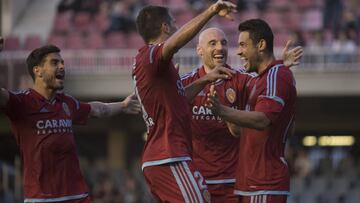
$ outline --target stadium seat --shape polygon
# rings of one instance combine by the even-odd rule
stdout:
[[[128,46],[129,48],[133,48],[138,49],[145,45],[145,42],[144,41],[139,34],[135,32],[132,32],[128,34]]]
[[[109,18],[107,15],[101,14],[99,14],[94,17],[94,21],[96,26],[96,29],[103,32],[107,30],[109,26],[110,23]]]
[[[27,35],[25,39],[24,48],[27,50],[32,50],[41,46],[42,44],[42,43],[41,39],[39,35],[28,35],[28,37]]]
[[[147,4],[152,5],[164,5],[165,2],[162,0],[146,0]]]
[[[125,34],[121,32],[112,32],[111,34],[110,32],[106,38],[106,48],[114,49],[119,48],[126,48],[127,46],[127,40]]]
[[[292,30],[296,30],[300,28],[301,22],[301,14],[297,11],[299,10],[294,9],[292,10],[290,10],[285,13],[285,20],[286,28]]]
[[[78,32],[72,32],[67,35],[66,40],[65,47],[68,49],[81,49],[85,48],[83,41],[83,36]]]
[[[54,20],[53,31],[53,32],[57,33],[61,33],[63,34],[71,30],[72,28],[71,22],[71,18],[73,14],[72,12],[63,12],[65,13],[57,14]]]
[[[105,43],[101,33],[99,32],[90,32],[87,38],[86,39],[86,48],[93,49],[98,49],[105,48]]]
[[[302,29],[307,30],[318,30],[322,29],[323,25],[323,17],[320,9],[309,9],[311,10],[307,10],[303,16],[302,23],[303,21],[302,28]]]
[[[54,34],[50,36],[47,42],[47,44],[52,44],[60,48],[60,49],[64,49],[65,47],[65,39],[63,35],[58,34]]]
[[[19,36],[12,35],[8,35],[10,36],[5,37],[4,48],[4,50],[12,51],[19,50],[21,49],[20,40],[18,37]]]
[[[244,11],[240,12],[240,17],[241,21],[247,20],[249,19],[258,18],[259,16],[258,12],[256,10],[251,9]]]
[[[75,29],[75,30],[83,32],[85,32],[89,31],[90,25],[90,17],[91,19],[90,13],[86,12],[80,12],[76,14],[75,13],[74,20],[73,24]]]
[[[288,41],[290,36],[288,32],[284,31],[282,32],[280,32],[274,33],[274,47],[283,47],[285,46],[287,41]]]
[[[280,13],[275,10],[269,10],[264,13],[262,18],[267,22],[268,22],[271,27],[274,30],[272,31],[280,30],[285,28],[284,23],[283,17],[281,13]]]

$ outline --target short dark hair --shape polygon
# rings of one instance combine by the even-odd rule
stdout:
[[[29,55],[26,60],[28,71],[33,80],[35,80],[35,75],[34,77],[33,69],[34,67],[39,65],[43,65],[44,61],[44,60],[48,54],[53,53],[59,53],[60,51],[60,50],[57,46],[53,45],[45,45],[47,46],[43,46],[32,51]]]
[[[269,53],[273,53],[273,46],[274,36],[272,30],[268,24],[263,20],[259,19],[251,19],[243,22],[239,24],[238,30],[241,32],[247,31],[249,34],[250,39],[255,43],[259,43],[262,38],[266,41],[266,49]]]
[[[160,35],[162,23],[170,23],[171,19],[168,8],[160,6],[156,6],[151,5],[144,7],[139,13],[136,20],[137,29],[139,33],[147,44],[149,41],[156,38]]]

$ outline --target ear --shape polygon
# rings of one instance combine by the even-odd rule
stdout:
[[[42,77],[42,75],[41,68],[38,66],[34,66],[33,69],[33,71],[35,78],[38,77]]]
[[[196,47],[197,54],[201,57],[203,55],[203,51],[199,44],[197,44],[197,49]]]
[[[167,34],[171,33],[170,32],[170,28],[168,24],[164,22],[164,24],[163,22],[161,28],[162,32],[163,32]]]
[[[257,46],[259,51],[261,52],[265,50],[267,46],[266,41],[263,39],[262,39],[258,42]]]

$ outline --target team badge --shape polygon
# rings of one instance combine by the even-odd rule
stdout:
[[[232,88],[228,88],[226,91],[226,97],[227,99],[230,103],[234,103],[236,99],[236,93]]]
[[[211,197],[210,193],[206,188],[203,192],[203,196],[206,202],[211,202]]]
[[[70,112],[69,108],[67,104],[63,102],[62,105],[62,107],[67,116],[70,116]]]

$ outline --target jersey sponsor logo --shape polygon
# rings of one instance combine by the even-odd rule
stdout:
[[[204,106],[193,106],[192,111],[193,114],[192,119],[197,120],[212,120],[212,121],[216,120],[220,122],[223,120],[218,116],[214,115],[213,115],[212,111],[208,108]]]
[[[67,104],[63,102],[62,105],[62,107],[67,116],[70,116],[70,112],[69,108]]]
[[[236,92],[233,90],[235,89],[229,88],[226,90],[226,97],[229,102],[233,104],[236,100]]]
[[[66,133],[64,132],[72,133],[72,120],[66,119],[53,119],[51,120],[40,120],[36,122],[37,134],[40,135],[55,133]]]

